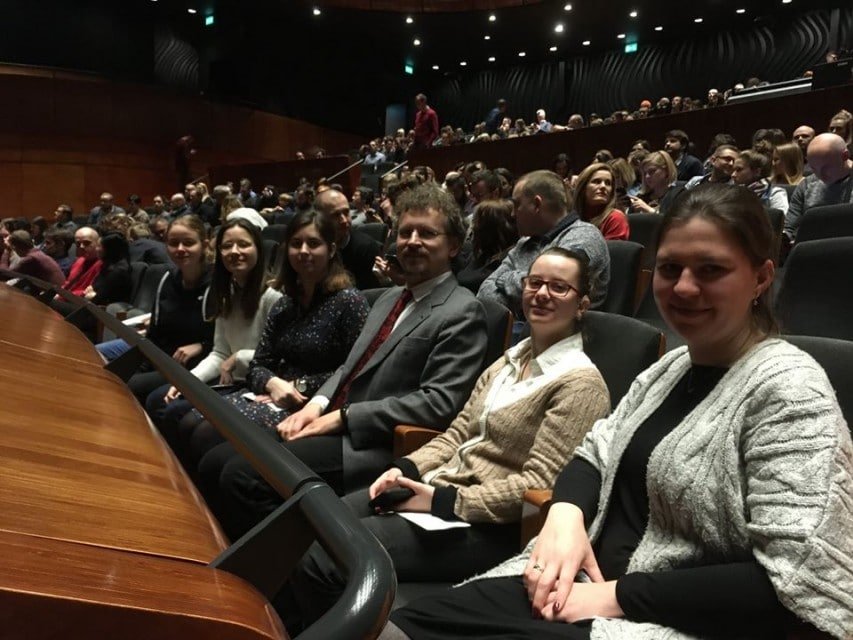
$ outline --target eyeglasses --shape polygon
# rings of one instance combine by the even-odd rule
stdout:
[[[581,295],[577,288],[567,283],[560,281],[549,281],[537,276],[527,276],[522,279],[522,283],[525,290],[532,293],[538,292],[544,284],[552,297],[563,298],[568,297],[569,293],[573,291],[579,295]]]
[[[430,241],[435,239],[442,235],[446,235],[446,233],[440,232],[427,228],[409,228],[405,227],[398,230],[398,237],[404,240],[410,240],[416,232],[421,241]]]

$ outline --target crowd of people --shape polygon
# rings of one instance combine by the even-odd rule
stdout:
[[[812,358],[780,338],[771,300],[777,241],[766,210],[781,209],[790,243],[808,207],[852,201],[851,114],[840,110],[824,134],[805,124],[791,133],[762,128],[747,142],[720,133],[707,153],[697,156],[686,131],[672,130],[660,141],[626,140],[624,150],[600,150],[577,173],[566,155],[521,177],[474,160],[438,179],[429,167],[410,167],[384,178],[379,192],[322,182],[283,192],[268,184],[257,194],[248,179],[211,189],[198,182],[146,209],[134,195],[122,209],[108,192],[78,225],[69,206],[59,205],[52,220],[4,219],[1,267],[46,280],[99,304],[130,301],[130,266],[136,262],[168,264],[157,284],[150,318],[140,326],[149,340],[216,390],[277,446],[300,459],[329,484],[389,551],[400,581],[468,582],[457,588],[418,600],[392,614],[384,638],[539,638],[774,637],[801,620],[842,639],[853,629],[853,443],[827,375]],[[631,215],[662,216],[653,287],[662,318],[687,342],[641,374],[613,411],[606,383],[583,349],[585,314],[606,302],[611,275],[607,240],[629,240]],[[283,499],[160,373],[144,362],[127,382],[233,541],[280,507]],[[317,544],[304,556],[275,602],[292,635],[323,614],[341,593],[345,579]],[[542,533],[517,556],[523,491],[554,486],[555,500]],[[487,361],[487,307],[497,303],[510,310],[519,324],[518,341],[495,362]],[[414,452],[394,458],[393,429],[400,424],[427,425],[444,433]],[[427,532],[403,516],[426,513],[455,528]],[[287,226],[273,260],[263,234],[270,224]],[[115,359],[131,347],[120,339],[96,345],[105,360]],[[374,155],[388,151],[377,142],[367,149]],[[369,305],[366,290],[384,289]]]

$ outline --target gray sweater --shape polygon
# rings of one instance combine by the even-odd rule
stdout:
[[[819,206],[849,203],[853,202],[853,179],[849,175],[841,180],[828,185],[819,179],[817,175],[813,174],[803,179],[797,186],[791,196],[790,202],[785,215],[784,228],[784,233],[791,238],[796,238],[797,233],[804,214],[811,208]]]
[[[840,639],[853,635],[853,445],[834,392],[823,370],[811,357],[781,339],[767,339],[736,362],[709,395],[656,447],[648,462],[649,522],[645,533],[629,563],[628,572],[649,572],[756,559],[766,570],[782,604],[803,619]],[[589,529],[590,540],[596,541],[605,520],[620,459],[637,428],[651,415],[691,366],[686,347],[669,353],[638,377],[610,418],[599,421],[574,453],[600,470],[602,483],[598,512]],[[591,640],[684,640],[692,636],[652,624],[641,624],[622,619],[598,619],[593,624]],[[533,542],[523,553],[477,578],[521,575]]]

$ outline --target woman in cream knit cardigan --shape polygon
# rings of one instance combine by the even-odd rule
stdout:
[[[800,619],[837,638],[853,638],[853,450],[849,432],[825,373],[812,358],[777,337],[767,294],[773,278],[772,231],[758,199],[744,188],[709,184],[687,193],[663,220],[654,283],[655,296],[664,318],[688,342],[640,375],[611,417],[596,424],[556,482],[554,503],[542,532],[523,554],[447,593],[421,599],[393,613],[382,638],[563,638],[620,639],[779,638]]]
[[[346,496],[345,501],[385,546],[393,560],[399,581],[454,582],[481,571],[517,553],[524,490],[551,484],[593,423],[609,413],[609,393],[599,372],[583,352],[578,320],[589,305],[589,270],[587,256],[562,249],[547,250],[535,260],[524,282],[522,303],[532,336],[510,349],[481,375],[466,405],[447,431],[411,454],[398,460],[366,490]],[[291,577],[292,590],[305,623],[310,623],[332,606],[346,584],[319,545],[314,545]],[[392,507],[395,512],[423,512],[444,520],[471,525],[443,531],[425,531],[398,515],[376,514],[367,502],[386,491],[400,488],[412,490],[412,497]]]

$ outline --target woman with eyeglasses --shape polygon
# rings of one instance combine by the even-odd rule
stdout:
[[[517,552],[524,491],[529,488],[549,486],[593,423],[610,411],[609,393],[599,372],[583,351],[581,320],[590,303],[590,272],[586,255],[555,247],[540,254],[523,280],[523,307],[532,335],[510,349],[481,375],[467,403],[447,431],[413,453],[399,459],[368,488],[343,498],[390,553],[400,582],[455,582],[489,567]],[[292,593],[297,602],[286,607],[289,615],[301,610],[302,620],[288,619],[288,626],[311,622],[333,605],[346,583],[320,546],[315,544],[291,576]],[[463,523],[463,528],[427,532],[392,512],[430,514],[452,523]],[[402,491],[409,496],[398,503]]]

